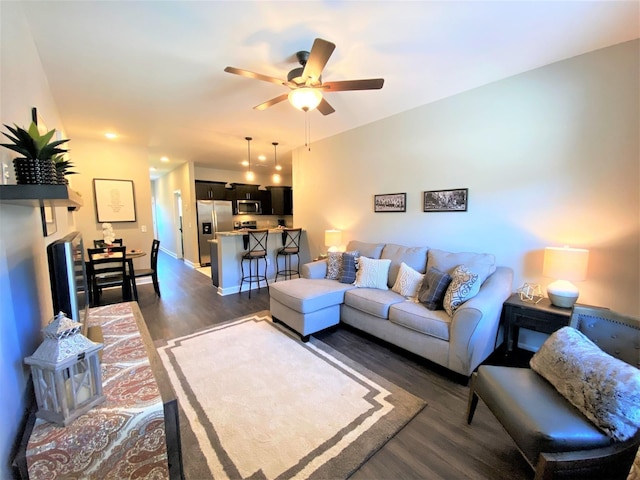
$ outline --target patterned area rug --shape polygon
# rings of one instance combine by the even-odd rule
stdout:
[[[305,344],[285,328],[272,323],[267,311],[229,322],[166,343],[157,349],[167,369],[184,414],[182,426],[185,478],[281,479],[290,478],[334,479],[346,478],[392,437],[425,406],[425,402],[364,368],[315,338]]]

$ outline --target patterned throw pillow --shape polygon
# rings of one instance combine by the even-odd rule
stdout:
[[[418,295],[418,299],[430,310],[436,310],[443,309],[443,302],[447,289],[451,282],[452,278],[448,273],[439,271],[438,269],[431,267],[426,274],[421,288]]]
[[[424,279],[424,275],[418,272],[403,262],[402,262],[395,282],[392,288],[393,291],[403,296],[411,298],[417,296]]]
[[[352,252],[344,252],[342,255],[342,270],[341,275],[339,280],[341,284],[342,283],[353,284],[356,278],[356,262],[358,255],[357,250]]]
[[[478,275],[469,271],[465,265],[459,265],[454,270],[452,274],[452,280],[445,294],[443,303],[445,311],[452,317],[456,311],[464,302],[476,295],[479,289]]]
[[[328,252],[327,265],[327,271],[326,278],[329,279],[337,280],[340,278],[342,266],[342,252]]]
[[[356,277],[355,286],[362,288],[374,288],[384,290],[388,290],[387,284],[389,268],[391,263],[390,259],[377,260],[362,256],[358,260],[358,269]]]

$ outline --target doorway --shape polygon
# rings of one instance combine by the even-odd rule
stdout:
[[[184,259],[184,249],[183,226],[183,213],[181,191],[177,189],[174,193],[174,217],[175,219],[174,224],[176,228],[176,232],[175,236],[176,240],[176,250],[177,258]]]

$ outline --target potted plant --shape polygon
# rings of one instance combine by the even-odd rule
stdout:
[[[17,184],[57,184],[56,170],[52,158],[68,151],[58,147],[69,139],[51,141],[56,129],[43,134],[39,132],[36,124],[33,121],[27,130],[17,126],[12,127],[5,125],[12,135],[2,132],[12,143],[0,144],[0,145],[20,154],[24,157],[13,159]]]
[[[62,154],[57,154],[52,159],[56,172],[57,179],[57,183],[62,184],[66,184],[69,182],[65,177],[68,175],[76,174],[77,172],[69,170],[76,167],[70,160],[65,160]]]

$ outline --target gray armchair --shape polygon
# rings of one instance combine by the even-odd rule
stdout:
[[[531,369],[482,365],[472,377],[466,422],[471,423],[479,398],[483,401],[513,439],[518,448],[535,471],[535,479],[563,478],[568,479],[627,479],[640,444],[640,431],[636,431],[635,436],[623,441],[616,441],[597,427],[562,395],[543,377]],[[572,314],[570,326],[581,332],[606,353],[640,369],[640,319],[618,314],[606,309],[575,306]]]

